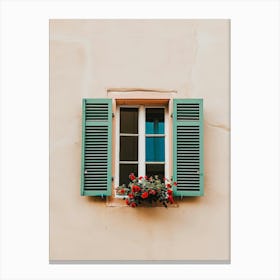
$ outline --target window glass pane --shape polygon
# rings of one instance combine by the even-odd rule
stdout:
[[[120,133],[130,133],[137,134],[138,132],[138,108],[120,108]]]
[[[163,182],[163,178],[165,177],[164,172],[164,164],[146,164],[146,174],[148,177],[158,175],[162,182]]]
[[[155,162],[161,161],[165,161],[165,144],[164,137],[146,137],[146,161]]]
[[[136,164],[120,164],[120,166],[119,171],[120,169],[119,176],[119,185],[125,184],[126,186],[128,185],[130,181],[129,178],[129,174],[134,172],[135,176],[138,176],[138,165]]]
[[[121,136],[120,139],[120,161],[138,161],[138,136]]]
[[[146,108],[146,134],[164,134],[164,108]]]

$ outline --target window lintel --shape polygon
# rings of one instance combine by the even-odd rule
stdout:
[[[107,90],[107,94],[108,98],[112,98],[116,103],[118,105],[164,105],[164,106],[168,105],[169,101],[174,98],[177,92],[178,91],[170,90],[163,90],[141,89],[126,89],[120,88],[122,89],[109,89]]]
[[[169,103],[169,99],[162,99],[164,98],[156,99],[144,99],[134,98],[126,99],[128,98],[124,98],[120,99],[116,99],[116,104],[119,105],[166,105]]]

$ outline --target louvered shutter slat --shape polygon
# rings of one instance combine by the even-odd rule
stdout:
[[[204,170],[203,163],[203,99],[174,99],[173,106],[173,175],[174,179],[178,184],[174,191],[174,195],[181,196],[201,196],[204,192],[204,178],[203,174]]]
[[[81,180],[81,195],[88,196],[106,196],[111,195],[111,165],[112,143],[111,139],[112,135],[112,103],[111,99],[83,99],[83,137],[82,157]]]

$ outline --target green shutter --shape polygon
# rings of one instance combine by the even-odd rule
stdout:
[[[112,177],[111,171],[112,161],[112,99],[83,99],[83,109],[82,132],[82,153],[81,176],[81,195],[86,196],[106,196],[111,195]]]
[[[203,154],[203,99],[174,99],[173,104],[173,177],[177,184],[174,191],[174,195],[179,196],[202,196],[204,193],[204,177]]]

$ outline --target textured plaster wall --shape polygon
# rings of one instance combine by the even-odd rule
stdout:
[[[229,174],[230,151],[229,102],[230,80],[229,82],[230,20],[50,20],[50,260],[195,260],[225,261],[230,259]],[[204,98],[204,113],[205,189],[205,196],[197,198],[184,198],[178,200],[178,207],[162,208],[146,208],[110,207],[104,199],[80,197],[81,114],[81,101],[83,97],[97,98],[107,98],[107,88],[150,88],[177,91],[176,97],[185,98]]]

